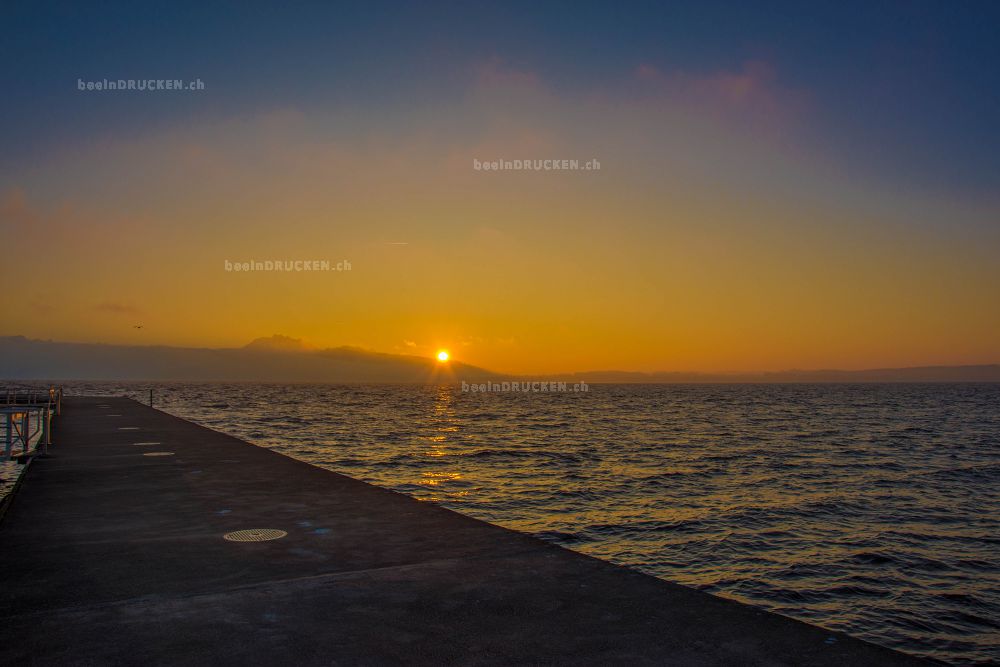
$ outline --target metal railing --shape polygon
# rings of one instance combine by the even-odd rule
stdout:
[[[47,391],[34,389],[27,390],[7,389],[5,402],[0,406],[0,410],[5,428],[4,446],[2,460],[8,460],[14,457],[27,457],[38,453],[47,454],[51,439],[51,428],[52,418],[61,414],[62,388],[52,386]],[[22,450],[18,455],[14,450],[18,445]]]

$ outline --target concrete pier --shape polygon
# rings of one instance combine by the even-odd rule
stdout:
[[[33,460],[0,528],[0,664],[376,665],[380,664],[543,665],[913,665],[926,663],[890,650],[622,568],[327,471],[121,398],[67,398],[54,431],[50,457]],[[243,529],[274,529],[288,534],[272,541],[233,542],[223,536]]]

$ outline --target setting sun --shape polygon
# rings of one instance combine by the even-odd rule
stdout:
[[[439,351],[437,355],[437,359],[441,362],[445,362],[449,360],[449,354],[447,351],[441,350],[443,351]]]

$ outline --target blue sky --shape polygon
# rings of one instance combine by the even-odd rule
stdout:
[[[999,4],[982,2],[537,3],[299,3],[283,7],[246,3],[98,3],[5,3],[0,73],[6,94],[2,112],[5,161],[21,160],[55,143],[185,122],[200,117],[341,104],[403,107],[458,94],[476,64],[493,59],[537,73],[553,88],[574,91],[612,87],[640,65],[698,74],[739,69],[747,61],[767,62],[781,86],[801,92],[810,101],[809,137],[833,159],[886,179],[900,187],[943,189],[971,195],[989,193],[1000,185],[1000,154],[995,137],[1000,108]],[[113,99],[76,92],[75,80],[106,78],[202,78],[208,94]]]

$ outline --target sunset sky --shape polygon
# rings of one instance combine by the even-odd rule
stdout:
[[[275,333],[302,339],[317,347],[352,345],[383,352],[429,355],[448,348],[453,359],[508,373],[546,373],[596,369],[704,371],[877,367],[1000,362],[1000,52],[998,3],[944,1],[892,3],[648,3],[358,4],[284,9],[240,4],[146,8],[5,3],[0,11],[0,222],[5,240],[3,310],[0,334],[66,341],[232,348]],[[226,273],[225,261],[348,260],[350,272]],[[474,160],[598,159],[600,170],[492,172],[473,169]],[[77,80],[201,79],[205,90],[80,91]]]

